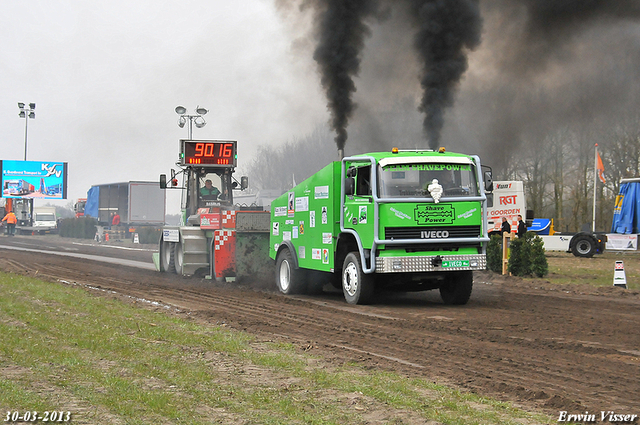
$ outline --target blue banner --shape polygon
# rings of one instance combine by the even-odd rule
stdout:
[[[611,233],[627,234],[639,233],[640,217],[640,182],[627,182],[621,184],[620,191],[616,198]]]
[[[85,216],[91,216],[89,217],[99,218],[99,186],[95,186],[90,188],[87,194],[87,200],[84,212]]]

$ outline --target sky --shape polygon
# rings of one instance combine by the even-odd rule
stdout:
[[[326,109],[321,88],[308,77],[313,73],[311,58],[305,60],[293,54],[291,35],[272,0],[216,1],[180,1],[124,0],[97,1],[75,0],[17,2],[0,0],[3,12],[0,16],[0,155],[5,160],[24,159],[25,119],[19,118],[17,102],[36,103],[36,118],[27,123],[27,160],[68,162],[68,200],[53,202],[64,205],[84,195],[92,185],[130,181],[157,181],[160,173],[168,174],[178,157],[178,139],[188,137],[188,128],[178,128],[175,107],[182,104],[192,114],[198,105],[208,109],[205,128],[193,128],[193,138],[238,140],[238,173],[251,160],[255,146],[277,144],[310,131],[320,122],[326,121]],[[168,192],[167,213],[179,213],[179,199],[174,191]]]

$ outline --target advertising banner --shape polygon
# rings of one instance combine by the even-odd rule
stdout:
[[[53,199],[67,199],[67,162],[49,162],[27,161],[3,160],[0,162],[2,193],[2,197],[7,198],[30,198]]]

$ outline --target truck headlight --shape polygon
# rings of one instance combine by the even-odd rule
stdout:
[[[395,270],[401,270],[402,268],[402,261],[400,260],[394,260],[392,264],[392,268]]]
[[[476,260],[470,260],[470,263],[469,263],[471,267],[477,267],[478,265],[478,261]]]

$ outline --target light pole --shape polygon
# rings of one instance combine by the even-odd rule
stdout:
[[[201,128],[205,126],[206,122],[203,117],[209,111],[204,108],[197,106],[196,111],[196,115],[190,115],[186,113],[187,111],[185,107],[181,106],[177,106],[175,109],[176,113],[180,116],[178,120],[178,125],[181,129],[189,120],[188,135],[189,140],[192,140],[192,125],[195,123],[196,128]]]
[[[28,122],[29,118],[35,119],[35,111],[36,103],[29,103],[29,107],[25,107],[25,103],[18,102],[19,111],[19,117],[25,118],[25,145],[24,160],[27,161],[27,140]]]

